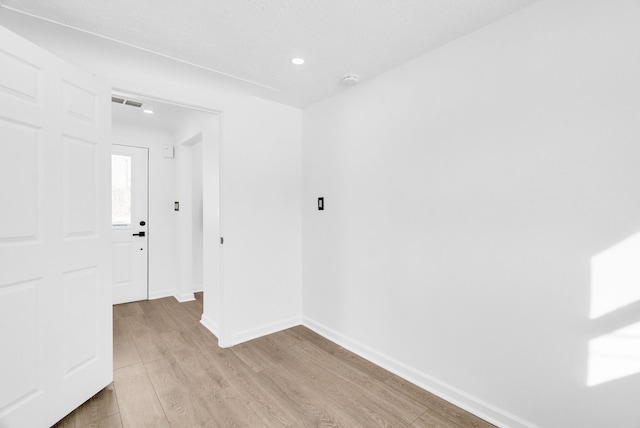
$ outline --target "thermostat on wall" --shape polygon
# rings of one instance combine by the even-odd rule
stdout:
[[[165,158],[173,158],[175,157],[174,152],[174,146],[172,146],[166,145],[168,146],[164,146],[163,154]]]

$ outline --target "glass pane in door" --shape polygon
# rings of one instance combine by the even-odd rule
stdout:
[[[132,201],[131,184],[132,160],[131,156],[112,154],[112,226],[131,226],[131,221]]]

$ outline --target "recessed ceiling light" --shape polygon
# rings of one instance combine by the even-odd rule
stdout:
[[[296,65],[301,65],[305,63],[305,60],[302,58],[297,57],[292,59],[291,58],[291,62]]]
[[[154,114],[154,111],[152,110],[146,109],[142,111],[145,113],[148,114]]]

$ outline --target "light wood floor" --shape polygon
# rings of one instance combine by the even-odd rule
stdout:
[[[198,294],[198,301],[181,304],[170,298],[114,306],[114,382],[58,423],[55,428],[186,427],[438,427],[444,428],[489,427],[493,426],[340,347],[303,327],[297,327],[227,349],[219,348],[215,337],[199,323],[202,310],[202,295]]]

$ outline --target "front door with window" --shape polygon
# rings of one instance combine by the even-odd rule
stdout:
[[[144,148],[116,145],[112,145],[112,245],[113,267],[113,304],[144,300],[148,299],[148,149]]]

